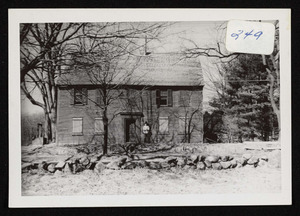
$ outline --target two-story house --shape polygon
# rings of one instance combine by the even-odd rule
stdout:
[[[203,141],[203,119],[202,112],[203,90],[203,77],[200,63],[193,59],[181,59],[179,55],[175,54],[152,54],[141,57],[137,66],[129,72],[127,71],[111,76],[109,82],[104,83],[99,80],[92,79],[91,72],[87,73],[82,69],[75,69],[68,73],[60,76],[57,82],[58,86],[57,135],[56,139],[58,144],[70,144],[103,143],[103,110],[106,105],[108,122],[108,142],[115,144],[129,142],[143,142],[143,135],[141,129],[146,120],[150,125],[151,129],[151,142],[196,142],[198,143]],[[107,93],[103,101],[104,91]],[[123,76],[130,73],[130,77]]]

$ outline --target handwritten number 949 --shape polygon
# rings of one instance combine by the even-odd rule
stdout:
[[[262,31],[259,31],[254,34],[253,33],[254,30],[249,31],[251,32],[246,32],[243,34],[244,31],[242,30],[238,30],[238,33],[233,33],[232,32],[231,37],[235,37],[235,41],[236,40],[242,35],[244,35],[243,39],[245,39],[249,36],[257,37],[256,38],[257,41],[263,33]]]

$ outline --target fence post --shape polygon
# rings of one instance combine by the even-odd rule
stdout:
[[[38,123],[37,126],[37,130],[38,134],[37,135],[39,138],[42,137],[42,123]]]

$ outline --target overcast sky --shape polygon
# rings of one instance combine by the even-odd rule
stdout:
[[[216,27],[220,26],[223,22],[181,22],[173,23],[169,28],[165,30],[159,42],[150,42],[148,46],[149,51],[153,53],[158,53],[179,52],[186,47],[190,47],[193,45],[190,41],[194,42],[200,47],[207,47],[215,43],[218,39],[218,33]],[[21,105],[23,114],[31,114],[44,111],[40,107],[32,105],[23,95]],[[208,80],[206,74],[211,65],[209,60],[204,57],[200,57],[204,78],[205,84]],[[209,109],[208,102],[214,94],[206,86],[203,93],[204,97],[204,111]],[[214,72],[211,68],[208,72],[212,73]],[[37,97],[37,95],[34,96]]]

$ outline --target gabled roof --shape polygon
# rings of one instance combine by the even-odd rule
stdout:
[[[135,85],[158,86],[203,86],[204,84],[200,60],[183,58],[178,54],[173,54],[167,53],[165,54],[152,54],[140,57],[135,57],[130,59],[118,61],[117,65],[114,69],[110,71],[111,79],[108,84]],[[98,84],[97,79],[94,79],[96,73],[76,68],[68,73],[61,75],[57,80],[57,85],[81,85]]]

